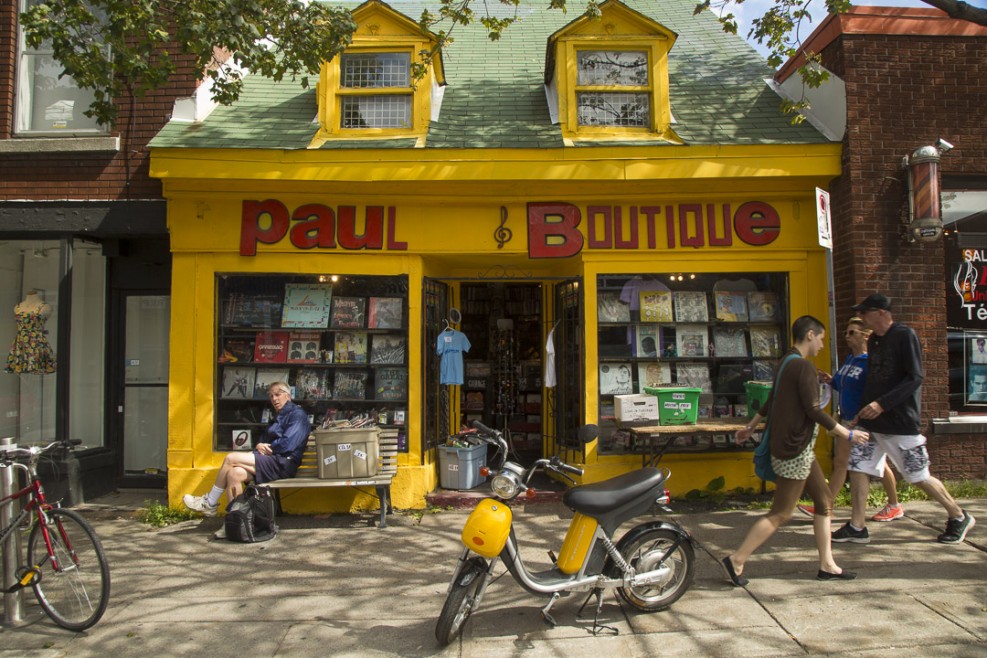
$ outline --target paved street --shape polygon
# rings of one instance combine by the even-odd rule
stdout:
[[[458,511],[415,516],[395,515],[383,531],[372,526],[373,516],[285,517],[281,534],[269,544],[243,545],[210,540],[219,520],[192,521],[161,530],[148,529],[123,511],[92,505],[85,510],[104,540],[111,562],[113,586],[109,609],[99,625],[80,635],[61,630],[40,614],[29,591],[24,598],[28,624],[0,631],[0,656],[464,656],[679,656],[930,655],[983,657],[987,648],[987,500],[965,505],[981,520],[963,545],[941,546],[934,541],[945,519],[933,503],[909,503],[903,521],[871,525],[871,545],[837,545],[837,561],[861,576],[854,582],[817,582],[810,520],[797,519],[777,534],[747,566],[751,584],[743,590],[729,585],[718,561],[740,538],[760,511],[726,511],[676,516],[698,539],[696,580],[691,590],[668,611],[654,614],[631,613],[611,598],[605,607],[606,622],[619,630],[618,637],[592,637],[589,625],[574,618],[583,596],[565,598],[553,609],[559,627],[547,628],[537,612],[545,601],[527,594],[507,575],[494,581],[459,642],[440,650],[434,639],[434,626],[458,549],[458,536],[466,513]],[[516,511],[517,531],[526,561],[547,565],[546,550],[558,551],[567,523],[559,506],[542,504]]]

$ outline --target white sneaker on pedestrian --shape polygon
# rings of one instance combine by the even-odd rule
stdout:
[[[218,505],[210,505],[207,501],[205,496],[194,496],[190,494],[183,495],[183,503],[188,509],[199,512],[208,517],[215,517],[218,512]]]
[[[227,538],[225,527],[224,523],[218,530],[213,533],[213,539],[219,540],[223,540]]]

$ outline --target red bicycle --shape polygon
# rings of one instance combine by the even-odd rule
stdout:
[[[10,523],[0,530],[0,545],[16,531],[30,529],[25,564],[19,566],[16,574],[17,580],[6,592],[11,593],[30,585],[43,611],[58,625],[71,631],[81,631],[97,623],[106,610],[110,588],[110,572],[103,548],[92,526],[76,512],[48,503],[36,468],[42,455],[55,448],[68,449],[82,442],[78,440],[55,441],[45,447],[0,447],[0,468],[12,468],[24,471],[27,477],[27,486],[0,500],[0,507],[12,505],[19,499],[25,499],[23,507]]]

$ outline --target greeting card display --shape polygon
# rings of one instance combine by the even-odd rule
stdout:
[[[255,337],[255,342],[254,361],[260,363],[283,363],[287,361],[288,349],[289,332],[271,331],[258,332]]]
[[[708,322],[708,314],[706,294],[700,291],[677,291],[673,295],[675,314],[675,318],[677,322]]]
[[[368,319],[368,328],[383,329],[398,329],[402,327],[403,307],[403,301],[401,298],[379,297],[371,297],[369,300]]]
[[[226,398],[243,399],[247,399],[252,398],[255,379],[255,368],[227,366],[223,368],[223,374],[222,397]]]
[[[668,323],[673,322],[672,303],[672,293],[668,290],[640,291],[640,321],[645,322]]]
[[[285,292],[281,322],[282,326],[288,328],[324,328],[328,327],[330,307],[332,296],[332,286],[328,284],[285,284]]]
[[[715,298],[716,320],[731,322],[746,322],[748,318],[747,296],[744,292],[722,291],[717,291],[713,294]]]
[[[289,334],[287,362],[292,363],[315,363],[319,361],[319,357],[321,336],[320,332],[292,332]]]
[[[357,297],[335,297],[332,301],[331,324],[331,328],[361,328],[365,327],[365,307],[366,299]]]

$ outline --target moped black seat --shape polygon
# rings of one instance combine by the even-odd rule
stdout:
[[[573,510],[589,515],[605,513],[660,487],[666,479],[666,472],[652,467],[646,467],[597,483],[570,488],[563,495],[563,503]]]

